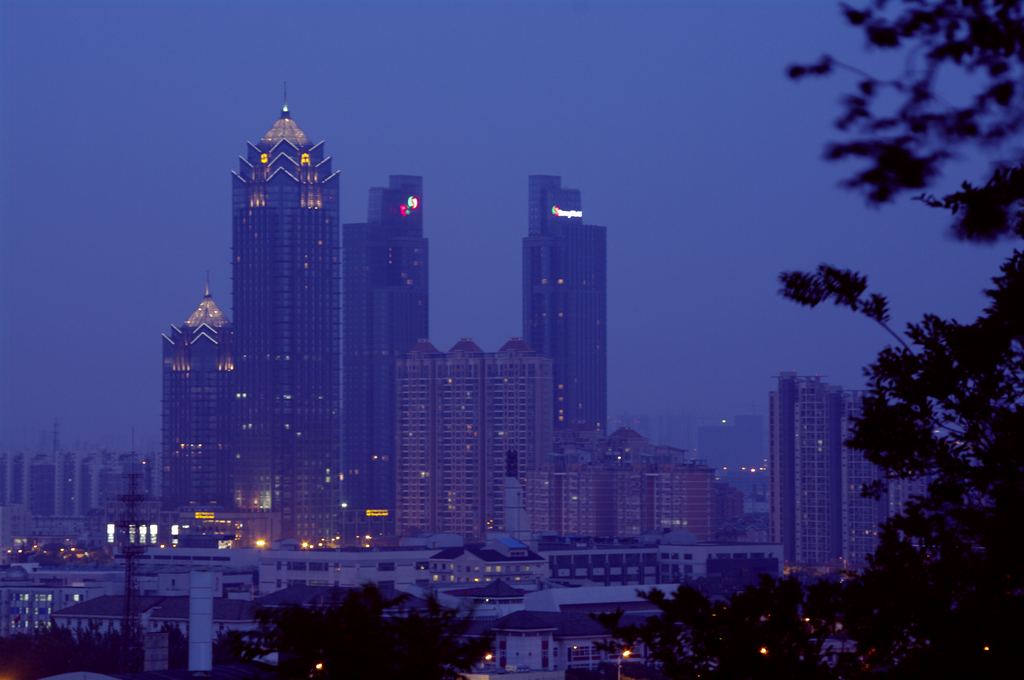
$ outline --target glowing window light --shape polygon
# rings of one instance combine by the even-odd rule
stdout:
[[[551,209],[552,215],[557,217],[572,218],[582,218],[583,214],[581,210],[564,210],[555,204]]]
[[[269,155],[266,153],[262,153],[260,157],[260,162],[263,164],[267,164],[269,161]]]
[[[310,157],[308,153],[302,153],[300,163],[301,161],[301,165],[307,166],[310,165]]]

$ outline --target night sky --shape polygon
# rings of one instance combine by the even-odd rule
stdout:
[[[803,309],[777,296],[777,273],[824,262],[861,269],[890,299],[898,326],[928,311],[968,319],[984,305],[980,292],[1009,248],[959,245],[944,234],[945,218],[909,200],[877,211],[837,186],[844,169],[821,160],[847,77],[792,84],[784,67],[830,51],[850,62],[883,69],[828,1],[772,2],[156,3],[4,2],[0,3],[0,446],[32,446],[59,417],[63,440],[127,447],[132,426],[142,447],[159,443],[161,333],[184,320],[200,300],[207,269],[215,298],[230,310],[230,175],[247,140],[256,141],[278,116],[285,79],[293,117],[312,139],[324,139],[341,176],[341,215],[345,223],[365,220],[368,187],[385,185],[388,173],[425,176],[425,229],[431,249],[431,337],[443,349],[468,335],[489,351],[521,332],[521,238],[525,235],[527,174],[562,174],[565,186],[582,189],[585,221],[609,227],[609,413],[687,412],[700,418],[766,411],[767,393],[780,369],[820,375],[848,387],[862,386],[861,369],[887,341],[882,329],[838,309]]]

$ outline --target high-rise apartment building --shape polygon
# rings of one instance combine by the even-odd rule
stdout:
[[[341,500],[347,513],[364,518],[367,510],[378,516],[395,509],[395,362],[428,334],[428,242],[423,236],[424,200],[421,176],[392,175],[388,187],[370,189],[367,223],[344,225],[342,251],[342,351],[343,362],[342,415],[342,472]]]
[[[770,394],[770,538],[782,544],[785,560],[791,564],[813,566],[830,565],[856,569],[863,568],[878,545],[879,524],[902,510],[909,489],[922,494],[927,483],[919,480],[887,480],[879,467],[867,460],[863,452],[848,445],[855,423],[863,414],[864,393],[825,384],[820,377],[803,377],[786,371],[778,376],[778,388]],[[865,497],[865,487],[880,485],[877,496]]]
[[[528,218],[529,232],[523,243],[523,337],[530,347],[553,360],[554,382],[554,420],[556,427],[604,431],[607,425],[606,228],[584,224],[580,191],[561,187],[561,177],[536,175],[529,178]]]
[[[878,497],[866,497],[863,492],[865,487],[885,482],[884,475],[879,467],[867,460],[863,452],[848,446],[845,442],[852,436],[854,423],[863,415],[863,391],[854,391],[844,394],[841,416],[842,449],[841,460],[841,478],[843,501],[841,510],[842,536],[842,557],[850,568],[861,568],[867,565],[867,557],[874,552],[878,544],[879,525],[888,518],[888,504],[885,493]]]
[[[462,339],[444,354],[424,339],[397,363],[396,384],[398,410],[397,431],[397,528],[400,534],[448,532],[480,540],[488,530],[523,532],[520,508],[509,508],[517,517],[510,522],[504,503],[516,494],[509,494],[508,470],[515,470],[524,486],[536,469],[540,458],[550,452],[552,436],[551,407],[551,361],[530,350],[522,340],[512,339],[495,353],[485,353],[472,340]]]
[[[202,301],[181,326],[173,325],[163,339],[162,466],[162,503],[165,510],[192,504],[232,506],[231,467],[234,450],[231,444],[233,429],[232,409],[240,399],[234,388],[234,331],[232,325],[214,300],[207,285]]]
[[[237,414],[233,475],[235,504],[241,509],[280,512],[283,536],[311,541],[333,535],[337,527],[338,483],[340,473],[339,276],[338,171],[332,170],[323,142],[313,143],[291,117],[286,103],[278,119],[256,144],[249,143],[233,178],[233,286]]]
[[[770,396],[770,453],[769,460],[771,508],[770,527],[771,540],[782,543],[785,560],[791,564],[824,565],[838,559],[842,549],[841,511],[842,389],[824,383],[820,377],[803,377],[787,371],[778,377],[778,387]]]

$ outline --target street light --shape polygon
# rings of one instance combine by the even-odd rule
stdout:
[[[622,676],[621,674],[622,660],[627,659],[632,655],[632,651],[628,648],[625,648],[620,654],[617,661],[617,680],[621,680]]]

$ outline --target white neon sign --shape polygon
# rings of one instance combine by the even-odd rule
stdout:
[[[551,211],[554,216],[568,218],[582,218],[583,214],[581,210],[563,210],[556,205],[552,207]]]

